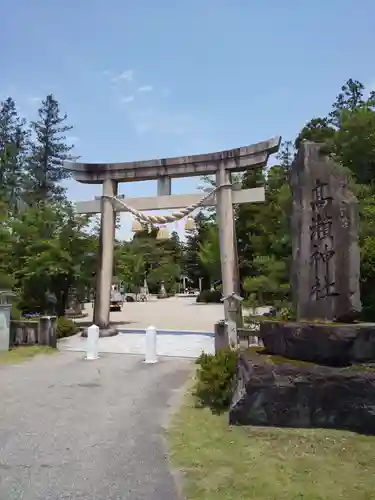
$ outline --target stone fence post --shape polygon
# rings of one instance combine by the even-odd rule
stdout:
[[[41,345],[46,345],[55,348],[57,347],[57,317],[53,316],[44,316],[40,318],[40,324],[38,344]]]

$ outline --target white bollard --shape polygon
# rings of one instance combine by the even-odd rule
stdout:
[[[95,360],[99,358],[98,350],[99,332],[99,327],[93,324],[93,325],[88,328],[87,333],[87,350],[85,359],[88,360]]]
[[[155,326],[150,326],[146,329],[145,340],[145,363],[150,364],[157,363],[157,355],[156,351],[157,343],[157,334]]]

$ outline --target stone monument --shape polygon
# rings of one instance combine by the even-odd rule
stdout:
[[[375,324],[357,322],[361,308],[359,284],[360,262],[358,235],[358,201],[350,190],[344,170],[328,156],[323,154],[320,143],[303,142],[292,165],[290,176],[293,200],[292,229],[293,266],[291,283],[297,321],[261,321],[259,333],[265,350],[254,353],[249,350],[241,353],[237,362],[236,383],[229,414],[229,423],[239,425],[255,425],[284,427],[321,427],[352,430],[375,435],[374,397],[375,375],[366,363],[375,363]],[[359,369],[351,369],[355,363]]]
[[[291,284],[297,320],[308,319],[347,322],[353,321],[358,315],[361,309],[359,282],[360,272],[360,256],[358,238],[358,201],[349,188],[347,178],[342,168],[330,157],[322,153],[320,144],[304,141],[301,146],[291,168],[291,183],[293,202],[292,225],[292,239],[293,263]]]

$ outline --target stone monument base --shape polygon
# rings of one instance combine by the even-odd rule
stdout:
[[[99,331],[99,338],[110,337],[118,335],[118,332],[116,328],[111,326],[110,327],[101,329]],[[88,328],[86,327],[85,327],[81,334],[81,337],[87,338],[88,332],[87,333]]]
[[[272,362],[272,356],[245,352],[241,354],[237,363],[236,386],[229,413],[229,424],[234,425],[251,425],[300,428],[324,428],[345,429],[367,434],[375,435],[375,371],[349,367],[345,368],[336,368],[312,364],[276,360]]]
[[[278,355],[287,358],[334,366],[343,366],[355,363],[371,362],[375,361],[375,324],[369,323],[359,323],[347,324],[331,323],[262,321],[260,325],[259,336],[262,340],[267,353]]]

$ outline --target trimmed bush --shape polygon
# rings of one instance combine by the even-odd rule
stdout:
[[[71,320],[65,317],[62,316],[57,318],[57,337],[58,339],[68,337],[73,335],[77,333],[78,329],[75,323]]]
[[[199,406],[204,407],[209,407],[214,413],[219,413],[228,409],[230,404],[234,388],[237,361],[239,353],[229,348],[220,350],[214,355],[204,353],[196,360],[196,364],[200,365],[197,371],[197,381],[194,388],[193,394]]]
[[[202,290],[198,296],[196,301],[202,303],[221,303],[222,294],[220,290]]]

